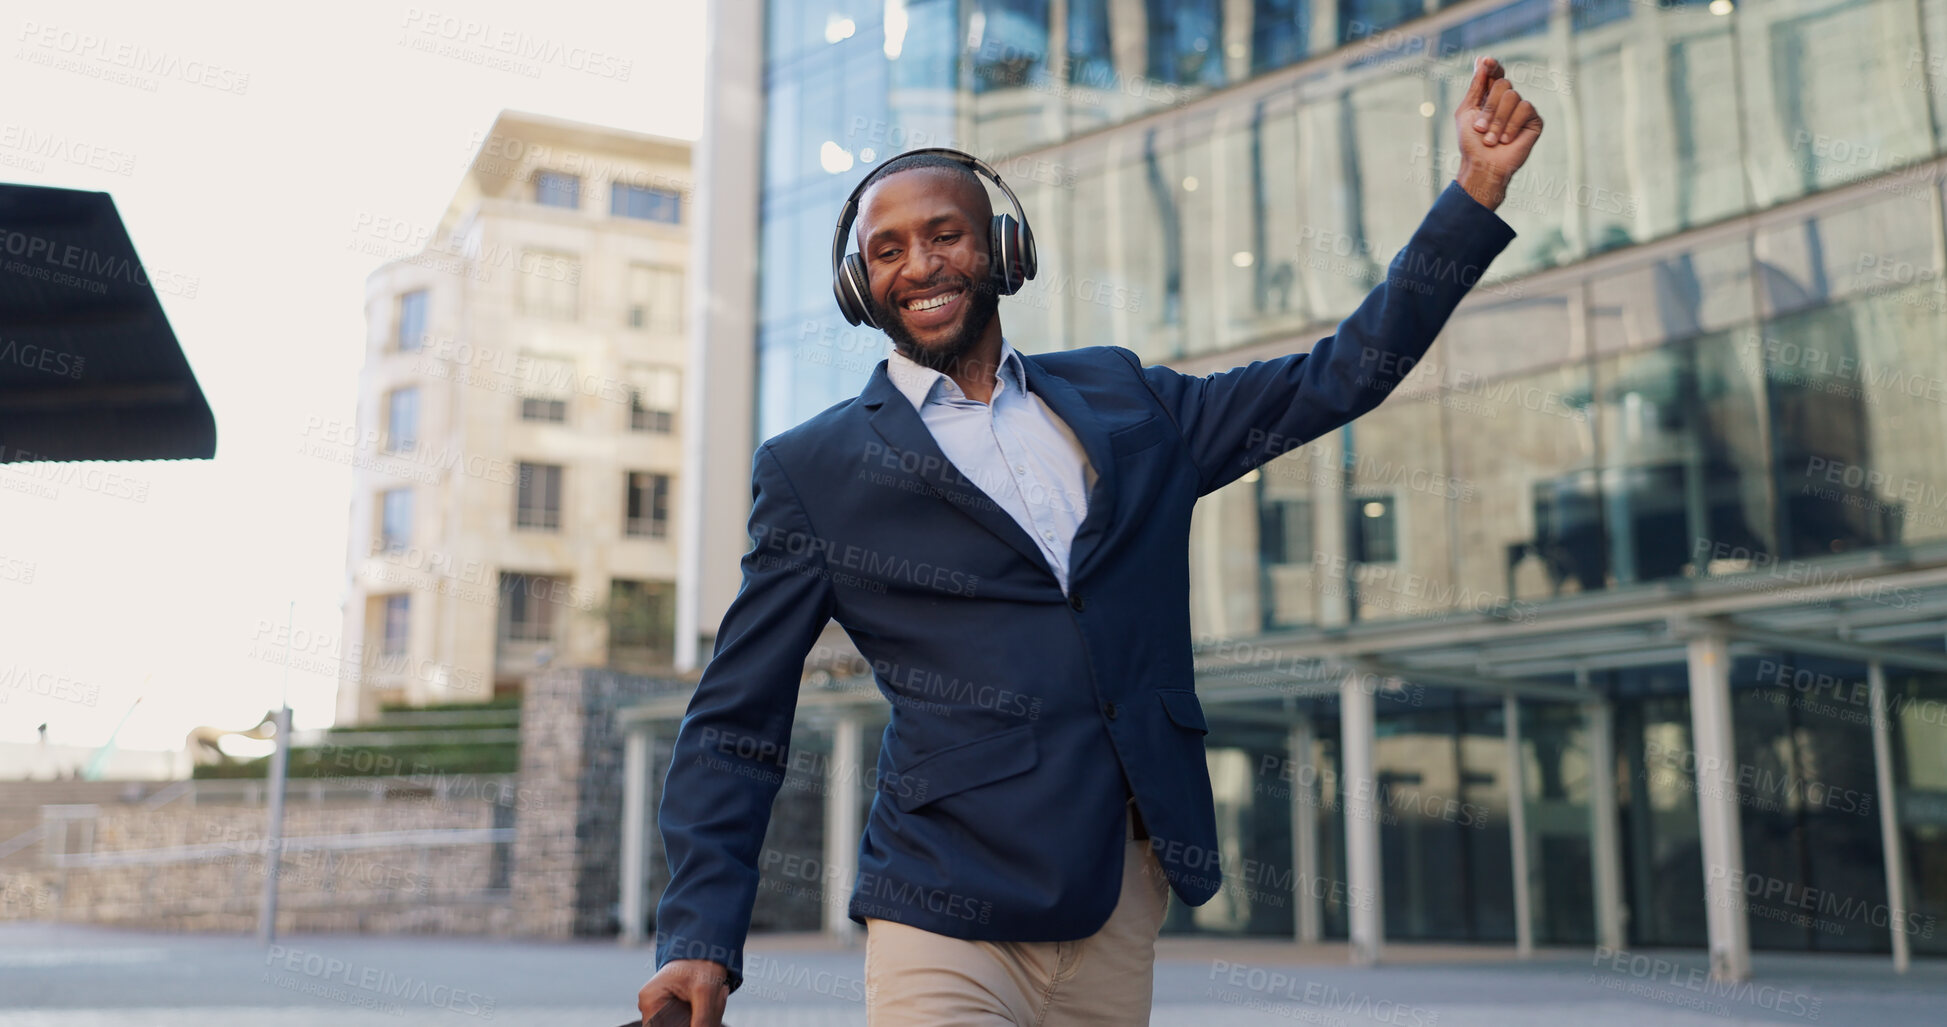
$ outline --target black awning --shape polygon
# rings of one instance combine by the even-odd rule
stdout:
[[[0,183],[0,463],[40,461],[204,459],[215,456],[216,433],[213,415],[164,313],[148,270],[142,265],[109,193]],[[181,279],[163,281],[164,288],[181,288]]]

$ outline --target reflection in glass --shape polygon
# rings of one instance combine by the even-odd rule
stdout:
[[[1199,331],[1211,349],[1228,349],[1266,337],[1292,333],[1312,323],[1312,314],[1298,280],[1297,259],[1300,245],[1299,150],[1295,93],[1282,90],[1220,114],[1214,126],[1210,154],[1215,225],[1222,237],[1211,258],[1218,285],[1210,301],[1215,323]]]
[[[1337,0],[1338,24],[1338,43],[1343,44],[1353,42],[1375,34],[1421,16],[1426,10],[1425,0]]]
[[[1301,887],[1308,886],[1321,911],[1321,935],[1325,938],[1343,939],[1349,936],[1349,920],[1353,902],[1347,881],[1344,818],[1342,814],[1344,800],[1343,781],[1340,774],[1341,728],[1334,703],[1319,703],[1319,708],[1331,711],[1327,716],[1314,716],[1314,765],[1316,769],[1316,823],[1318,846],[1318,868],[1313,880],[1299,882]],[[1294,774],[1302,772],[1301,768],[1294,768]]]
[[[1600,360],[1594,365],[1600,466],[1596,476],[1564,480],[1562,502],[1601,503],[1607,548],[1599,553],[1586,544],[1576,547],[1577,562],[1568,569],[1584,580],[1608,580],[1621,585],[1739,568],[1758,554],[1770,553],[1767,485],[1760,469],[1767,465],[1755,375],[1737,361],[1731,334],[1704,337],[1654,350],[1622,354]]]
[[[1751,246],[1748,237],[1721,243],[1701,243],[1672,254],[1607,271],[1589,283],[1589,328],[1593,350],[1600,352],[1656,345],[1709,332],[1744,327],[1757,316],[1753,296]]]
[[[1777,476],[1788,553],[1811,557],[1900,541],[1915,541],[1947,535],[1947,491],[1940,487],[1947,461],[1934,435],[1942,421],[1941,312],[1938,288],[1922,285],[1820,308],[1772,321],[1750,348],[1764,360],[1778,438]]]
[[[1176,357],[1181,329],[1165,320],[1164,285],[1171,260],[1165,229],[1174,224],[1170,206],[1158,206],[1147,154],[1154,154],[1146,138],[1109,143],[1100,168],[1080,168],[1069,201],[1071,232],[1065,261],[1044,263],[1041,274],[1048,277],[1046,288],[1065,297],[1071,346],[1114,345],[1128,347],[1149,363]]]
[[[1760,207],[1899,167],[1934,152],[1923,80],[1912,74],[1908,58],[1920,36],[1917,5],[1908,0],[1771,0],[1765,4],[1739,4],[1738,61],[1744,107],[1743,130],[1750,146],[1750,170]]]
[[[1428,69],[1432,117],[1425,118],[1435,140],[1431,151],[1437,161],[1416,152],[1418,168],[1432,168],[1436,184],[1442,187],[1460,171],[1454,112],[1462,103],[1478,56],[1491,55],[1502,63],[1508,79],[1549,120],[1569,99],[1560,35],[1549,32],[1551,0],[1518,0],[1441,29]],[[1578,203],[1587,198],[1576,189],[1567,145],[1538,144],[1494,213],[1517,231],[1516,239],[1492,263],[1492,276],[1499,278],[1566,263],[1583,253]]]
[[[1279,771],[1288,755],[1284,731],[1264,726],[1224,726],[1222,746],[1212,744],[1208,752],[1219,848],[1222,853],[1223,882],[1216,895],[1202,906],[1189,907],[1173,900],[1163,929],[1170,934],[1209,933],[1290,937],[1293,931],[1295,878],[1292,853],[1292,785]]]
[[[1300,111],[1298,180],[1302,183],[1297,277],[1306,290],[1309,310],[1319,319],[1337,319],[1349,314],[1383,277],[1385,265],[1423,219],[1437,190],[1426,169],[1424,156],[1430,144],[1427,118],[1418,110],[1425,99],[1423,81],[1410,74],[1374,68],[1334,69],[1299,84]]]
[[[1251,74],[1260,74],[1294,63],[1307,55],[1312,27],[1312,0],[1255,0],[1252,27]]]
[[[1349,595],[1352,620],[1380,620],[1419,616],[1457,609],[1476,610],[1496,605],[1493,594],[1475,595],[1454,582],[1449,531],[1450,503],[1444,491],[1428,487],[1428,483],[1449,478],[1439,402],[1396,395],[1339,432],[1343,447],[1344,490],[1341,511],[1347,543],[1342,562],[1343,580],[1328,580],[1342,566],[1335,553],[1325,553],[1319,568],[1328,575],[1322,593]]]
[[[1734,21],[1746,17],[1750,6],[1742,4],[1732,17],[1713,16],[1704,3],[1647,5],[1629,0],[1577,0],[1574,9],[1574,103],[1584,125],[1601,127],[1582,131],[1582,181],[1576,183],[1586,225],[1586,249],[1592,253],[1673,233],[1720,219],[1747,208],[1733,47]]]
[[[1525,700],[1520,702],[1520,729],[1525,810],[1529,847],[1528,859],[1535,942],[1542,945],[1589,944],[1595,941],[1593,874],[1591,854],[1591,767],[1585,716],[1579,705]]]
[[[1882,800],[1896,803],[1905,853],[1909,943],[1916,954],[1947,955],[1947,877],[1947,678],[1938,674],[1887,668],[1887,706],[1893,733],[1895,795]]]
[[[1870,727],[1865,705],[1849,710],[1842,696],[1866,694],[1865,665],[1795,653],[1761,659],[1745,658],[1733,661],[1732,694],[1744,872],[1768,884],[1758,895],[1746,890],[1752,946],[1830,951],[1887,951],[1884,872]],[[1776,683],[1799,675],[1832,683],[1816,697]]]
[[[1453,473],[1450,479],[1427,478],[1427,485],[1449,495],[1460,538],[1456,553],[1463,585],[1472,590],[1501,593],[1511,601],[1551,598],[1605,588],[1603,515],[1595,486],[1594,420],[1588,411],[1589,370],[1577,362],[1539,372],[1469,383],[1446,394],[1453,421],[1464,427],[1452,433]]]
[[[1219,87],[1225,83],[1223,52],[1223,0],[1146,0],[1148,76],[1156,81],[1180,85]]]
[[[1312,623],[1317,606],[1312,592],[1316,546],[1314,535],[1312,447],[1303,447],[1259,467],[1257,483],[1261,629],[1266,631]]]
[[[1463,845],[1468,925],[1466,939],[1476,941],[1514,941],[1515,935],[1513,861],[1509,813],[1508,760],[1504,708],[1498,699],[1482,705],[1479,696],[1468,695],[1471,704],[1459,710],[1461,726],[1458,742],[1459,776],[1454,804],[1441,803],[1441,816],[1452,823]]]
[[[1049,38],[1049,0],[971,0],[966,45],[972,80],[965,101],[971,112],[982,151],[991,157],[1020,151],[1061,137],[1061,112],[1049,89],[1048,60]]]
[[[1379,823],[1385,929],[1387,937],[1418,940],[1499,940],[1512,938],[1510,856],[1505,783],[1506,756],[1500,704],[1456,705],[1457,696],[1445,690],[1429,690],[1423,709],[1383,709],[1377,717],[1374,757],[1378,788],[1374,811]]]
[[[1705,942],[1704,875],[1692,759],[1687,770],[1683,754],[1692,751],[1688,695],[1654,695],[1635,702],[1617,704],[1618,753],[1624,765],[1619,779],[1629,944],[1702,947]],[[1680,687],[1687,679],[1687,668],[1680,666],[1618,670],[1625,684],[1644,683],[1656,688]]]

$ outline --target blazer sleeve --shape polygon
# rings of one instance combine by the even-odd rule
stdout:
[[[759,882],[759,857],[773,802],[783,782],[803,661],[833,612],[833,591],[814,531],[778,458],[766,442],[752,460],[752,508],[747,527],[754,544],[741,560],[743,582],[721,621],[712,658],[701,675],[678,731],[659,804],[659,823],[672,878],[657,908],[656,967],[676,959],[707,959],[727,966],[733,991],[742,984],[743,949]]]
[[[1182,433],[1199,477],[1199,496],[1210,493],[1273,458],[1344,425],[1378,405],[1426,352],[1458,303],[1514,235],[1513,228],[1452,181],[1390,264],[1386,277],[1338,327],[1338,332],[1317,342],[1309,353],[1298,353],[1200,377],[1161,366],[1141,367],[1135,353],[1118,348],[1137,369]]]

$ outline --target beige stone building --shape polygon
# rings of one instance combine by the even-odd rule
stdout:
[[[647,672],[669,663],[682,457],[681,406],[685,365],[686,285],[692,207],[690,142],[504,111],[480,140],[458,189],[438,221],[420,226],[362,217],[360,241],[393,258],[369,277],[365,297],[367,333],[356,424],[339,442],[355,451],[344,606],[346,650],[336,713],[340,724],[367,720],[386,702],[417,704],[476,701],[519,690],[525,676],[548,665],[608,666]]]

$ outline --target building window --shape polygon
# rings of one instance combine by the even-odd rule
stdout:
[[[1312,16],[1310,0],[1255,0],[1255,11],[1252,20],[1251,74],[1257,75],[1297,62],[1308,53]]]
[[[410,542],[413,505],[413,493],[409,487],[384,491],[380,497],[380,527],[377,549],[382,552],[396,552],[404,549]]]
[[[578,316],[578,298],[581,264],[574,254],[556,251],[529,249],[522,252],[519,265],[521,284],[518,292],[520,311],[523,315],[559,320],[575,320]]]
[[[397,350],[407,352],[419,351],[422,347],[426,329],[428,299],[426,290],[420,289],[401,294],[398,301],[397,330],[395,341]]]
[[[1368,564],[1394,563],[1398,561],[1396,502],[1392,496],[1347,496],[1348,512],[1348,535],[1351,547],[1350,557],[1354,562]]]
[[[680,375],[675,369],[657,368],[639,372],[636,376],[638,382],[631,394],[630,427],[632,431],[669,433],[673,431],[675,413],[677,409],[681,382]]]
[[[502,642],[544,643],[553,640],[554,624],[552,597],[562,589],[562,582],[550,576],[503,572],[500,577],[499,635]]]
[[[549,530],[559,530],[562,477],[562,466],[521,462],[518,466],[516,527]]]
[[[680,196],[677,192],[636,186],[614,181],[611,188],[611,215],[674,224],[680,223]]]
[[[561,399],[553,399],[529,397],[522,400],[521,413],[521,420],[555,423],[566,423],[566,401]]]
[[[633,263],[629,270],[628,295],[628,324],[630,328],[673,334],[682,332],[683,271],[678,268]]]
[[[407,453],[414,449],[417,441],[418,391],[414,386],[392,390],[387,396],[386,429],[384,435],[384,451],[391,453]]]
[[[1149,77],[1157,81],[1195,86],[1200,85],[1219,86],[1225,83],[1223,5],[1219,0],[1148,0],[1147,39]]]
[[[1003,89],[1034,88],[1045,79],[1050,29],[1050,5],[1047,0],[985,0],[977,5],[983,26],[980,44],[968,47],[973,52],[971,85],[974,93],[985,93]]]
[[[1313,562],[1312,522],[1311,503],[1308,499],[1266,497],[1260,501],[1260,558],[1266,566]]]
[[[384,597],[381,654],[385,656],[399,656],[406,654],[409,616],[409,595],[397,594]]]
[[[669,479],[667,475],[644,472],[628,472],[626,489],[625,535],[640,537],[665,538],[667,534]]]
[[[606,611],[609,636],[610,665],[620,668],[632,662],[665,663],[673,653],[674,625],[674,583],[616,579],[611,582],[609,602]]]
[[[580,178],[573,174],[551,171],[540,171],[535,180],[535,201],[540,205],[578,210]]]
[[[521,349],[516,360],[516,373],[519,378],[520,414],[521,420],[551,423],[565,423],[569,400],[574,394],[577,377],[574,360]]]

